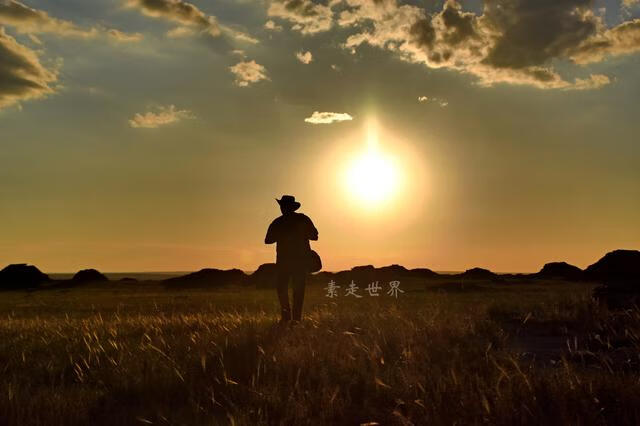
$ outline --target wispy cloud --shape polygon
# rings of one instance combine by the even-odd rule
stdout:
[[[348,121],[353,119],[353,117],[347,113],[325,112],[320,112],[316,111],[309,117],[305,118],[305,122],[313,124],[330,124],[336,122]]]
[[[134,42],[138,42],[143,39],[143,35],[140,33],[125,33],[116,29],[110,29],[106,32],[110,37],[116,41],[126,43]]]
[[[273,20],[269,20],[264,24],[264,28],[270,31],[274,31],[278,32],[283,30],[283,26],[276,24]]]
[[[433,97],[422,96],[418,96],[418,101],[421,103],[434,103],[440,106],[440,107],[444,107],[448,106],[448,101],[441,99]]]
[[[240,62],[233,66],[229,67],[230,71],[235,75],[234,83],[240,87],[246,87],[251,84],[256,83],[262,80],[269,80],[265,67],[257,63],[253,60],[247,61]]]
[[[169,38],[181,38],[190,37],[196,34],[196,31],[189,27],[179,26],[167,31],[166,36]]]
[[[61,37],[65,37],[89,39],[104,35],[120,42],[130,42],[142,40],[142,34],[137,33],[129,34],[116,29],[109,29],[102,26],[97,26],[86,28],[81,27],[70,21],[56,18],[49,15],[46,11],[35,9],[15,0],[4,0],[0,2],[0,24],[12,27],[19,33],[28,34],[34,42],[40,44],[38,38],[33,34],[47,33],[56,35]]]
[[[130,126],[134,128],[155,128],[177,122],[183,119],[192,119],[196,117],[188,110],[178,110],[173,104],[168,106],[160,106],[156,108],[156,112],[149,111],[143,114],[139,113],[136,113],[133,118],[129,120]]]
[[[15,0],[0,1],[0,24],[11,26],[21,33],[52,33],[61,36],[83,38],[89,38],[97,36],[99,32],[96,28],[85,29],[77,26],[71,21],[54,18],[44,11],[32,8]]]
[[[144,15],[155,18],[159,18],[178,23],[182,26],[192,27],[216,37],[222,33],[216,17],[208,15],[191,3],[179,0],[128,0],[127,5],[131,8],[138,9]]]
[[[302,63],[304,64],[308,64],[312,62],[313,58],[312,53],[308,51],[304,52],[300,51],[295,54],[295,55],[298,60]]]
[[[238,41],[251,44],[255,44],[259,43],[259,40],[244,32],[230,27],[229,26],[221,25],[220,27],[222,32],[237,40]]]

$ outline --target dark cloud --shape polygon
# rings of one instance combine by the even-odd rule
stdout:
[[[234,27],[220,24],[215,16],[208,15],[194,5],[188,2],[180,0],[126,0],[129,7],[137,9],[143,14],[150,17],[163,19],[181,24],[180,26],[167,32],[167,37],[174,38],[189,37],[204,34],[213,39],[221,39],[225,38],[243,43],[255,44],[260,42],[250,35]],[[233,44],[225,40],[224,46]],[[220,47],[216,44],[216,50]]]
[[[443,36],[444,42],[452,46],[462,43],[470,38],[478,38],[476,26],[476,15],[469,12],[463,12],[461,6],[452,1],[448,1],[445,5],[440,17],[445,29]]]
[[[52,94],[55,90],[51,85],[58,79],[55,71],[46,69],[40,62],[36,53],[18,42],[0,27],[0,108],[6,107],[20,102],[20,101],[39,98]]]
[[[270,4],[267,12],[268,16],[286,20],[293,24],[292,29],[298,31],[303,34],[313,34],[329,30],[332,26],[333,14],[330,6],[315,2],[311,0],[273,0]]]
[[[347,7],[339,14],[338,25],[355,28],[356,32],[347,38],[343,47],[353,50],[365,43],[395,52],[406,61],[424,64],[431,68],[446,68],[472,74],[479,78],[479,84],[488,86],[499,83],[532,85],[539,88],[578,89],[597,88],[609,83],[609,78],[601,74],[571,81],[560,76],[552,67],[555,60],[573,58],[577,62],[587,62],[600,59],[605,55],[637,50],[638,32],[634,25],[624,31],[606,30],[601,18],[592,13],[592,0],[486,0],[482,15],[464,11],[457,0],[447,0],[439,12],[431,14],[419,6],[402,5],[390,0],[346,0]],[[596,41],[589,46],[589,40]]]
[[[487,1],[485,11],[486,25],[500,34],[483,62],[499,68],[522,68],[546,64],[552,59],[565,57],[585,40],[594,35],[598,29],[599,19],[591,10],[591,0],[504,0],[498,1]]]
[[[221,30],[215,17],[207,15],[193,4],[179,0],[130,0],[126,3],[131,7],[139,9],[145,15],[156,18],[161,18],[175,22],[183,25],[195,27],[214,36],[220,35]]]

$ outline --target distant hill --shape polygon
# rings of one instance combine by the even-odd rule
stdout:
[[[640,283],[640,251],[634,250],[616,250],[608,253],[595,263],[585,269],[585,275],[587,279],[596,281],[611,282],[625,282],[634,281]]]
[[[103,274],[95,269],[85,269],[79,271],[73,276],[72,281],[76,283],[103,282],[109,279]]]
[[[41,272],[36,266],[25,264],[10,264],[0,271],[0,289],[26,289],[39,287],[42,284],[50,281],[49,276]]]
[[[178,286],[182,285],[191,286],[203,286],[203,285],[216,287],[231,284],[238,284],[243,283],[246,278],[246,274],[240,269],[235,269],[224,270],[212,268],[207,268],[186,275],[163,280],[168,286]]]
[[[460,278],[476,280],[490,280],[498,277],[498,274],[486,269],[477,267],[465,271],[464,273],[454,275],[455,277]]]
[[[347,270],[333,272],[321,271],[310,275],[308,284],[322,283],[326,284],[332,280],[338,283],[348,283],[352,280],[359,284],[406,279],[452,281],[462,279],[466,280],[493,281],[519,280],[526,282],[538,279],[559,279],[569,281],[589,280],[607,283],[640,283],[640,250],[614,250],[584,270],[564,262],[552,262],[545,264],[539,272],[532,274],[497,274],[487,269],[476,267],[457,274],[440,274],[428,268],[419,268],[409,269],[401,265],[395,264],[379,267],[371,265],[360,265]],[[249,285],[261,288],[274,288],[276,284],[276,265],[272,263],[265,263],[252,273],[248,274],[239,269],[226,269],[206,268],[199,271],[164,279],[159,279],[170,273],[144,273],[146,283],[162,282],[171,287],[184,287],[195,286],[218,287],[228,285]],[[109,281],[105,275],[94,269],[79,270],[71,280],[55,281],[32,265],[22,264],[12,264],[0,271],[0,289],[19,289],[36,288],[44,283],[56,283],[46,287],[57,287],[72,286],[77,283],[100,282]],[[121,273],[122,282],[136,282],[129,274]]]
[[[552,262],[544,265],[543,267],[535,276],[539,278],[552,279],[577,280],[584,279],[584,271],[578,267],[564,262]]]
[[[259,266],[259,268],[250,275],[246,279],[247,284],[254,286],[257,288],[276,288],[276,263],[267,263]]]

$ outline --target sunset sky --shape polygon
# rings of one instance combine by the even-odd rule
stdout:
[[[328,271],[366,264],[461,270],[479,266],[501,272],[536,271],[547,261],[567,261],[583,268],[615,248],[640,248],[640,1],[534,0],[439,1],[339,0],[208,1],[152,0],[0,0],[0,267],[10,263],[33,263],[46,272],[70,272],[90,267],[105,271],[186,271],[205,267],[253,269],[275,259],[275,247],[263,243],[268,224],[280,213],[274,197],[292,193],[319,229],[319,240],[313,244]]]

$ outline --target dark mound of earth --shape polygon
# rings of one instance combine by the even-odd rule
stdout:
[[[498,277],[498,275],[486,269],[477,267],[467,270],[462,273],[457,275],[457,277],[461,278],[477,280],[490,280],[494,279]]]
[[[186,275],[164,280],[169,285],[192,285],[221,286],[229,284],[236,284],[243,283],[247,276],[242,270],[233,268],[235,269],[224,270],[212,268],[207,268]]]
[[[36,267],[32,265],[24,264],[10,264],[0,271],[0,289],[24,289],[37,287],[43,283],[50,281],[50,278]]]
[[[257,270],[252,273],[247,279],[247,283],[256,287],[257,288],[276,288],[276,263],[267,263],[259,266]]]
[[[579,268],[565,262],[552,262],[544,265],[542,269],[535,275],[539,278],[572,280],[579,280],[584,278],[584,272]]]
[[[407,277],[408,276],[416,278],[436,278],[440,276],[441,275],[437,273],[430,269],[426,268],[416,268],[408,270],[408,271]]]
[[[72,281],[76,283],[99,282],[109,281],[107,277],[98,271],[94,269],[85,269],[79,271],[73,276]]]
[[[593,294],[594,298],[601,303],[612,309],[625,309],[640,305],[640,251],[632,250],[616,250],[609,253],[592,265],[585,269],[585,275],[587,279],[601,283],[602,285],[594,289]]]
[[[634,250],[616,250],[608,253],[595,263],[585,269],[585,276],[590,280],[598,281],[608,283],[621,283],[633,282],[637,283],[640,279],[640,251]]]
[[[312,280],[326,282],[333,280],[339,283],[349,283],[353,281],[360,284],[368,283],[378,281],[402,280],[404,278],[416,278],[429,279],[439,277],[439,274],[427,268],[422,268],[408,269],[401,265],[394,264],[377,268],[372,265],[362,265],[351,268],[353,269],[336,272],[331,272],[323,271],[314,275]]]

